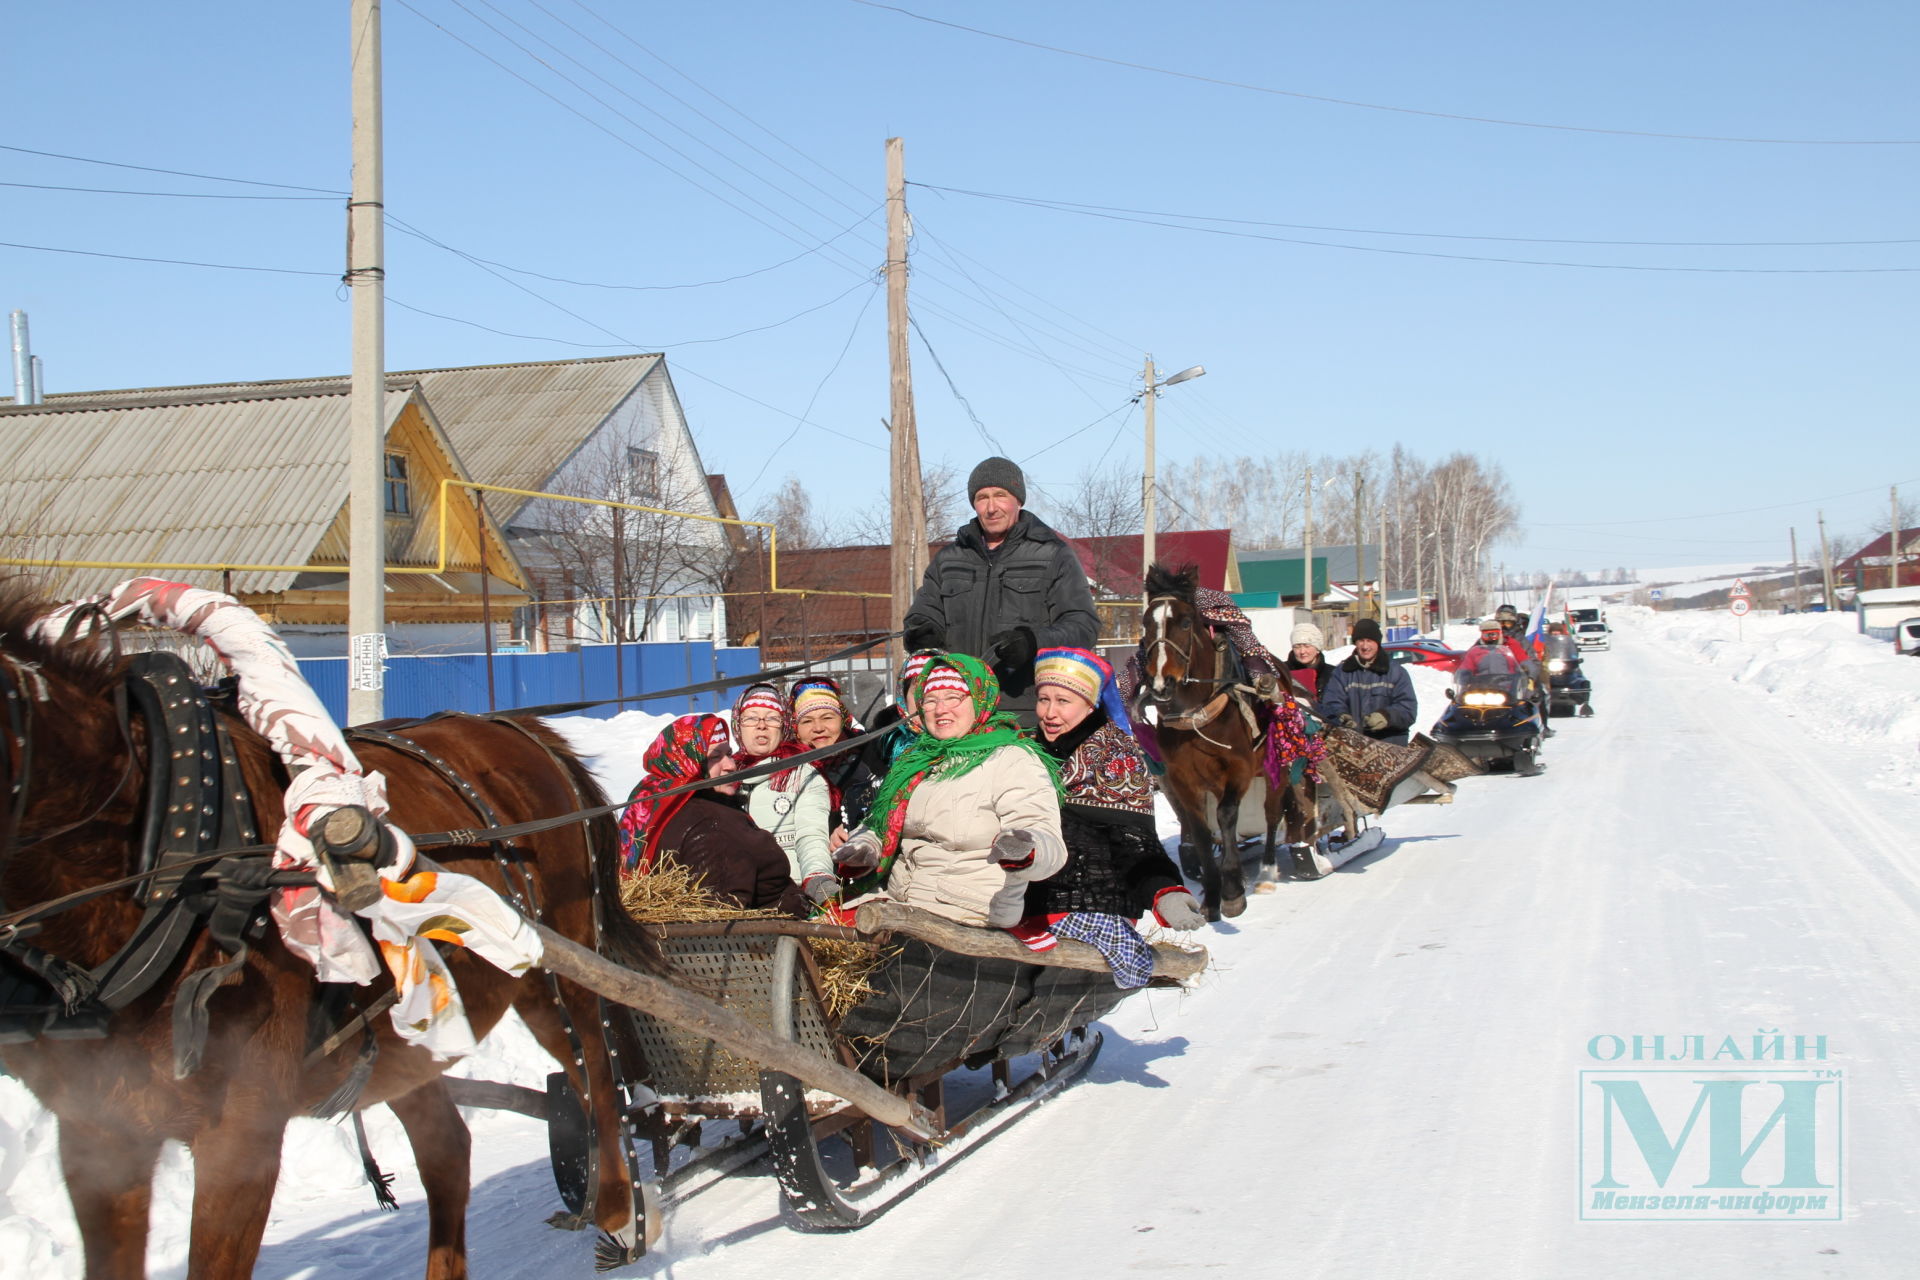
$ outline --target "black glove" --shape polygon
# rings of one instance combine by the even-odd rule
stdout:
[[[1037,640],[1031,627],[1017,626],[1011,629],[996,634],[989,639],[989,648],[997,656],[994,665],[1016,672],[1031,671],[1037,652]]]
[[[944,628],[932,622],[907,622],[904,638],[904,645],[907,652],[911,653],[926,649],[944,650],[946,646],[946,637]]]

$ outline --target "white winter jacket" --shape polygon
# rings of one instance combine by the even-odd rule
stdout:
[[[992,752],[977,767],[958,777],[930,777],[909,795],[900,852],[887,881],[887,894],[896,899],[966,925],[995,927],[1013,926],[1023,915],[1026,883],[1051,877],[1066,864],[1057,797],[1045,765],[1027,749],[1007,745]],[[1007,872],[998,865],[990,848],[1001,831],[1020,827],[1035,835],[1034,863],[1018,872]]]
[[[773,836],[787,856],[793,882],[802,884],[809,875],[835,873],[829,846],[829,831],[833,813],[827,781],[812,765],[803,764],[794,769],[785,789],[776,789],[773,776],[744,783],[748,812],[754,823]]]

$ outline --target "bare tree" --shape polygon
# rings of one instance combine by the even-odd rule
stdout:
[[[1120,536],[1140,533],[1143,527],[1143,504],[1140,478],[1138,474],[1116,464],[1105,465],[1091,464],[1083,471],[1079,481],[1070,490],[1072,495],[1054,514],[1050,521],[1059,532],[1074,538]]]

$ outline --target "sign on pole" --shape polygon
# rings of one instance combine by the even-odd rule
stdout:
[[[1655,602],[1664,600],[1664,590],[1657,588],[1652,588],[1649,593],[1651,600]]]
[[[1751,592],[1743,579],[1736,579],[1729,591],[1730,598],[1746,598],[1751,596]]]
[[[1729,606],[1731,612],[1737,618],[1741,618],[1749,614],[1752,608],[1750,599],[1744,596],[1737,596],[1730,599]]]

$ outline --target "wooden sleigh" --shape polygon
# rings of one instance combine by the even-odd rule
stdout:
[[[637,1009],[609,1008],[609,1026],[625,1088],[630,1138],[652,1148],[653,1191],[671,1207],[760,1158],[768,1157],[791,1222],[806,1230],[859,1228],[1088,1069],[1102,1043],[1092,1025],[1134,992],[1117,988],[1104,956],[1086,943],[1063,940],[1051,951],[1034,954],[1003,931],[965,927],[903,904],[879,901],[860,906],[854,927],[775,919],[748,919],[647,925],[685,986],[785,1039],[859,1071],[933,1121],[931,1139],[891,1126],[867,1111],[727,1051],[711,1040]],[[563,1074],[554,1073],[545,1099],[533,1091],[466,1081],[455,1086],[462,1104],[504,1106],[547,1118],[556,1180],[570,1206],[584,1203],[587,1142]],[[885,958],[865,977],[873,992],[837,1018],[830,1012],[811,939],[878,944]],[[1207,953],[1159,943],[1151,988],[1182,987],[1206,966]]]

